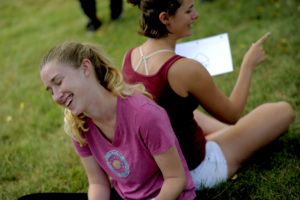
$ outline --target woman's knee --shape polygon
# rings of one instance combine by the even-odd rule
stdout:
[[[290,123],[294,120],[295,114],[295,113],[292,107],[289,103],[284,101],[279,101],[281,102],[268,103],[262,104],[260,107],[264,109],[265,108],[266,108],[275,112],[279,114]]]
[[[292,122],[294,120],[295,116],[295,112],[291,105],[288,103],[284,101],[280,102],[279,102],[283,108],[286,112],[288,119],[289,117],[290,122]]]
[[[295,112],[292,107],[289,103],[284,101],[280,101],[280,102],[273,103],[277,106],[278,112],[281,116],[285,117],[285,119],[286,119],[288,123],[290,123],[294,120],[295,116]]]

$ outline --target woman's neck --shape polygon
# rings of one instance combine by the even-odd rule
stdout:
[[[143,44],[143,48],[148,49],[150,49],[154,51],[157,50],[162,49],[166,49],[175,50],[176,42],[176,40],[169,37],[163,37],[158,39],[150,38]]]
[[[100,88],[98,88],[102,91],[96,92],[94,93],[88,106],[87,111],[85,115],[92,119],[94,121],[103,124],[107,123],[111,123],[115,120],[117,108],[117,96],[116,96],[109,91],[100,86]]]
[[[116,96],[110,92],[103,88],[105,91],[98,94],[94,96],[95,100],[91,105],[89,114],[87,116],[91,118],[95,125],[101,130],[101,134],[108,140],[111,142],[114,140],[115,131],[117,115],[117,96]]]

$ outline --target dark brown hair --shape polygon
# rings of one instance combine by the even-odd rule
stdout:
[[[166,12],[169,16],[173,16],[181,5],[182,4],[182,0],[127,0],[127,2],[138,6],[142,12],[142,15],[140,21],[141,30],[140,28],[139,34],[152,38],[160,38],[165,36],[169,33],[170,33],[167,28],[159,19],[159,14],[162,12]]]

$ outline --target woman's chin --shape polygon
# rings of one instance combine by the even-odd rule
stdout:
[[[70,109],[70,111],[71,111],[73,115],[78,116],[82,113],[75,110]]]
[[[185,37],[189,37],[192,36],[192,28],[186,35]]]

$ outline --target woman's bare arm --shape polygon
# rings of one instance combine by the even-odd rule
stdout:
[[[252,46],[245,55],[241,68],[240,74],[230,97],[228,97],[221,91],[217,88],[212,78],[206,69],[198,62],[191,59],[181,59],[176,62],[173,67],[169,69],[168,78],[171,86],[174,91],[181,96],[186,96],[190,93],[194,95],[199,100],[199,104],[213,116],[219,120],[231,124],[236,122],[241,116],[246,104],[251,82],[252,74],[255,67],[265,60],[266,57],[262,47],[263,42],[267,39],[268,35],[267,34],[252,45]]]
[[[110,198],[110,184],[106,174],[105,173],[94,158],[93,156],[88,156],[90,157],[81,157],[81,160],[85,169],[86,173],[88,177],[89,185],[88,196],[89,200],[96,200],[100,199],[103,200],[109,200]]]
[[[184,189],[186,184],[186,178],[184,169],[182,163],[175,145],[165,152],[161,154],[154,156],[154,158],[162,173],[164,178],[164,182],[161,189],[159,194],[156,198],[156,200],[162,199],[165,200],[173,200],[178,198]]]

